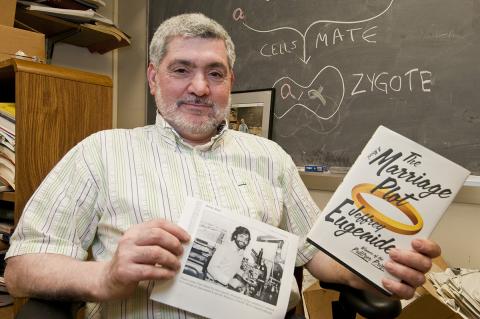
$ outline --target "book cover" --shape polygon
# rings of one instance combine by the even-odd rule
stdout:
[[[214,206],[202,200],[189,198],[178,224],[190,233],[192,240],[186,246],[183,254],[181,271],[172,280],[157,282],[150,297],[153,300],[209,318],[252,319],[284,319],[293,281],[293,273],[298,243],[298,237],[290,233],[248,217],[242,216]]]
[[[463,184],[470,172],[462,167],[435,153],[419,144],[404,137],[380,125],[369,141],[329,201],[307,236],[308,241],[375,286],[385,294],[391,295],[381,284],[382,277],[395,278],[384,270],[384,264],[388,259],[388,251],[395,247],[409,249],[411,241],[416,237],[427,238]]]
[[[15,121],[15,116],[16,112],[15,103],[7,102],[0,102],[0,114],[5,115],[3,116],[7,117],[13,121]]]

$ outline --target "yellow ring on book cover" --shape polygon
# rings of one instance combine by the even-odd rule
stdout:
[[[400,206],[392,205],[402,211],[409,219],[414,224],[412,225],[405,224],[388,217],[376,209],[366,201],[361,194],[364,193],[369,193],[383,200],[383,197],[388,191],[378,189],[373,192],[370,191],[377,186],[367,183],[363,183],[355,186],[352,190],[352,197],[356,206],[359,208],[364,205],[363,212],[372,216],[374,220],[390,230],[401,234],[410,235],[417,233],[423,228],[423,220],[418,211],[408,202]]]

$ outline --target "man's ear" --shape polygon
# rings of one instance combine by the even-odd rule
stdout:
[[[147,70],[147,78],[150,90],[151,95],[155,96],[157,86],[156,79],[157,70],[153,64],[151,63],[149,63]]]

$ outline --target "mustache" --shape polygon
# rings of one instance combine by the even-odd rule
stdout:
[[[205,105],[209,107],[211,107],[215,106],[215,103],[210,100],[211,99],[200,97],[188,97],[190,98],[185,98],[177,101],[176,104],[177,108],[178,107],[182,104],[194,104]]]

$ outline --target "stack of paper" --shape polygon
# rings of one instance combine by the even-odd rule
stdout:
[[[113,25],[113,21],[98,13],[91,8],[85,10],[73,9],[67,9],[61,6],[53,7],[51,2],[47,5],[39,3],[35,3],[31,1],[17,1],[21,4],[25,6],[27,10],[45,13],[46,14],[59,17],[68,20],[76,22],[88,22],[95,21],[104,23],[109,25]]]
[[[4,103],[0,102],[0,191],[7,191],[15,188],[15,116],[15,103]]]
[[[480,318],[480,270],[476,269],[447,268],[445,272],[431,273],[427,273],[427,279],[432,282],[438,294],[450,308],[465,318]]]

